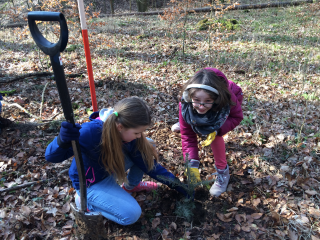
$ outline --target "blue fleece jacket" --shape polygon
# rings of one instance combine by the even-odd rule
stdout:
[[[84,164],[85,171],[87,180],[95,181],[91,185],[100,181],[109,176],[109,174],[104,167],[101,160],[101,153],[100,144],[102,132],[103,121],[95,119],[99,116],[99,112],[95,112],[88,118],[92,121],[82,124],[80,131],[80,136],[79,141]],[[179,181],[176,177],[155,161],[155,167],[149,172],[144,162],[141,154],[136,147],[136,140],[133,141],[123,144],[123,151],[129,156],[136,166],[137,166],[146,174],[152,178],[167,185],[171,188],[176,190],[185,195],[187,194],[183,188],[174,186],[172,182],[165,181],[161,176],[167,178],[177,181]],[[64,161],[74,155],[71,143],[62,143],[58,135],[47,147],[45,155],[46,160],[50,162],[57,163]],[[79,178],[75,160],[74,157],[69,170],[69,175],[75,189],[80,190],[79,182]]]

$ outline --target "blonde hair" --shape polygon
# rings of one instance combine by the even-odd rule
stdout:
[[[137,97],[130,97],[120,101],[115,105],[114,109],[119,115],[111,114],[106,120],[103,125],[101,144],[102,162],[109,174],[114,174],[120,183],[126,182],[124,154],[122,149],[123,145],[120,133],[117,128],[117,124],[121,124],[125,129],[136,128],[143,126],[149,126],[151,123],[151,114],[149,108],[142,100]],[[154,159],[158,160],[158,156],[155,147],[148,141],[142,132],[141,137],[136,140],[136,150],[140,152],[144,161],[147,166],[149,171],[154,167]]]

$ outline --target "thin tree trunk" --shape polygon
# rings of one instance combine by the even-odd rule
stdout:
[[[114,14],[114,0],[110,0],[110,6],[111,14]]]

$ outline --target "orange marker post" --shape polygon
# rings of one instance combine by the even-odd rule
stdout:
[[[96,98],[95,87],[94,83],[92,67],[90,50],[89,46],[89,42],[86,22],[85,15],[83,0],[77,0],[78,2],[78,6],[80,18],[83,40],[85,52],[86,61],[87,65],[87,70],[89,79],[89,83],[92,103],[93,111],[98,111]]]

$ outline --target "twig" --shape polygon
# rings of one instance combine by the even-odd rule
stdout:
[[[7,102],[2,100],[2,103],[8,106],[8,107],[15,106],[24,111],[32,117],[37,119],[40,118],[32,114],[24,108],[19,105],[20,104],[14,103],[10,104]]]
[[[61,113],[60,110],[59,112],[55,114],[49,118],[48,119],[44,119],[41,121],[46,122],[51,121],[57,116]]]
[[[40,183],[52,181],[58,179],[59,176],[67,172],[68,172],[69,169],[64,169],[66,170],[61,171],[58,175],[57,177],[43,180],[36,181],[23,184],[0,190],[0,194],[4,192],[12,191],[15,190],[30,186],[36,184],[40,184]]]
[[[40,113],[39,117],[41,118],[42,110],[44,99],[44,95],[46,88],[49,83],[50,82],[47,82],[43,90],[42,95],[42,99],[40,109]]]
[[[41,60],[40,51],[40,47],[38,50],[38,55],[41,66],[41,67],[42,72],[44,68]]]

